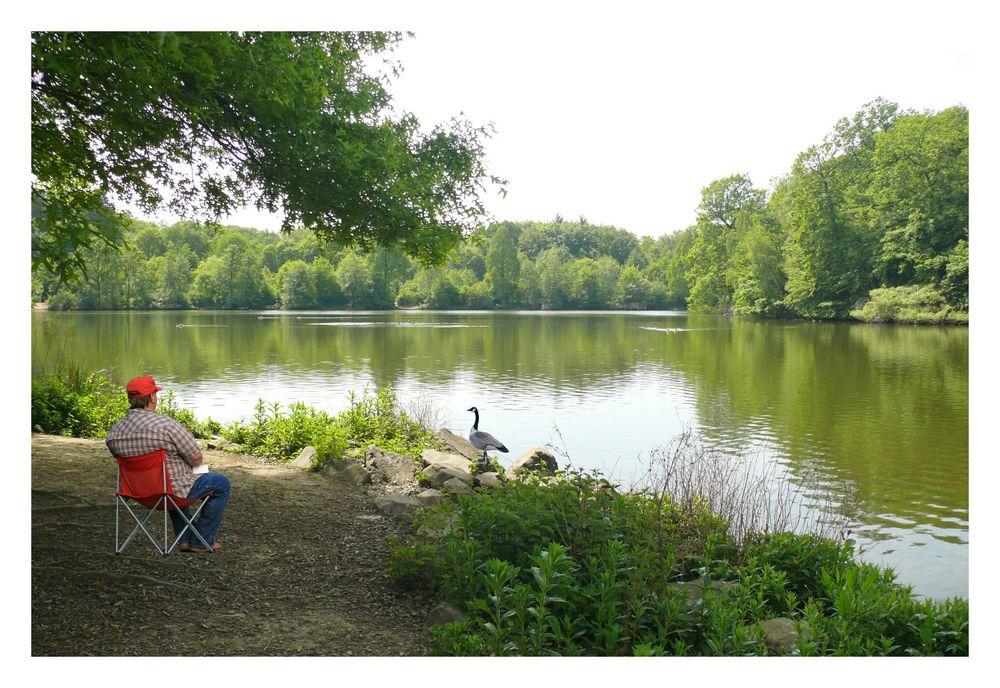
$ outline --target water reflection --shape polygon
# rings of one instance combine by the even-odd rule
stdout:
[[[688,425],[700,432],[711,445],[733,456],[759,451],[780,465],[808,502],[844,505],[873,557],[885,557],[920,590],[938,596],[967,593],[968,473],[968,329],[847,324],[762,322],[678,313],[449,313],[439,312],[289,313],[175,312],[165,313],[33,314],[33,373],[38,374],[69,358],[84,369],[114,369],[122,379],[145,371],[173,388],[180,403],[223,422],[251,415],[258,397],[287,404],[298,400],[334,413],[347,405],[347,393],[366,385],[395,387],[401,399],[426,399],[441,410],[448,427],[464,432],[472,421],[464,409],[476,404],[514,457],[538,444],[552,443],[577,466],[599,469],[627,483],[643,473],[650,450],[666,444]],[[934,571],[922,572],[930,556]]]

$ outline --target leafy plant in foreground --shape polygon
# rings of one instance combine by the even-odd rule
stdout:
[[[729,535],[727,522],[702,511],[697,499],[677,505],[661,493],[620,494],[595,477],[575,473],[552,480],[511,481],[498,488],[446,502],[417,515],[417,526],[449,521],[455,527],[443,535],[412,537],[394,543],[390,571],[397,580],[433,590],[467,609],[465,620],[433,629],[436,653],[452,655],[759,655],[773,652],[764,642],[760,624],[776,617],[790,618],[802,632],[791,652],[803,655],[961,655],[968,653],[968,602],[963,600],[916,601],[909,588],[896,584],[892,572],[854,561],[852,547],[837,540],[783,532]]]

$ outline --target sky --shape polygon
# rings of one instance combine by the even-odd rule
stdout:
[[[492,124],[496,132],[487,143],[488,170],[509,182],[505,197],[489,189],[484,200],[494,219],[551,221],[555,216],[612,225],[640,235],[661,236],[692,224],[702,189],[712,181],[735,173],[748,174],[758,188],[769,189],[774,179],[788,173],[798,153],[821,141],[841,117],[849,117],[879,96],[907,108],[936,111],[958,104],[971,105],[973,80],[970,18],[961,1],[944,10],[939,2],[845,2],[835,4],[769,2],[636,3],[626,0],[614,3],[516,2],[475,10],[475,3],[376,3],[344,20],[346,25],[413,30],[394,53],[405,71],[390,86],[396,108],[414,113],[427,128],[462,113],[476,125]],[[250,210],[232,215],[226,222],[276,230],[281,217]],[[308,28],[330,28],[322,12],[306,23]],[[271,16],[267,28],[283,28],[290,20]]]

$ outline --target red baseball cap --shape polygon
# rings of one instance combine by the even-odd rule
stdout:
[[[142,376],[132,379],[126,386],[128,397],[144,397],[161,390],[156,384],[152,377],[148,376]]]

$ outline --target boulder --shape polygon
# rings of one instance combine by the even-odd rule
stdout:
[[[461,621],[466,617],[465,611],[456,605],[449,602],[441,602],[429,611],[424,627],[429,628],[433,626]]]
[[[437,432],[436,439],[446,448],[448,452],[460,455],[471,461],[478,461],[482,456],[483,452],[470,443],[467,438],[458,435],[446,429],[442,429]]]
[[[313,460],[317,454],[317,450],[311,446],[305,446],[298,456],[289,465],[290,467],[308,471],[312,464]]]
[[[421,505],[419,501],[413,497],[406,495],[387,494],[382,496],[377,497],[374,501],[377,508],[385,514],[389,516],[402,516],[413,512],[418,509]]]
[[[371,484],[372,480],[371,476],[361,465],[350,459],[335,459],[326,463],[320,470],[322,474],[334,479],[339,480],[360,486]]]
[[[445,493],[454,495],[463,494],[471,494],[473,491],[470,484],[457,478],[452,478],[445,481],[441,487],[441,491]]]
[[[445,482],[451,479],[458,479],[470,486],[473,484],[474,478],[470,473],[448,467],[429,465],[422,470],[427,479],[430,486],[436,489],[441,489]]]
[[[506,478],[514,478],[521,474],[528,472],[534,472],[552,476],[558,469],[558,464],[553,454],[547,449],[543,447],[537,447],[530,450],[524,454],[518,459],[506,470]]]
[[[788,618],[773,618],[760,623],[764,643],[770,651],[779,654],[785,654],[792,651],[800,638],[809,636],[809,630],[807,625],[804,621],[799,623],[800,630],[796,630],[796,622]]]
[[[445,498],[445,494],[439,490],[435,489],[426,489],[416,495],[415,498],[422,506],[430,506],[442,502]]]
[[[706,578],[700,578],[692,581],[678,582],[670,584],[669,587],[674,590],[685,596],[686,600],[686,607],[688,611],[694,611],[700,604],[702,598],[706,592],[724,593],[733,588],[737,584],[728,582],[713,580]]]
[[[206,440],[206,448],[210,450],[214,450],[216,449],[225,451],[234,449],[234,444],[219,436],[215,435]]]
[[[461,455],[452,453],[446,453],[430,449],[422,452],[422,459],[425,466],[433,466],[449,468],[471,474],[472,461]]]
[[[489,488],[496,488],[501,486],[502,482],[501,476],[495,472],[487,472],[485,473],[481,473],[475,476],[476,484],[479,486]]]
[[[370,444],[360,453],[348,450],[347,454],[353,458],[357,458],[366,469],[372,469],[375,459],[385,455],[381,448],[374,444]]]
[[[365,453],[364,460],[365,465],[372,473],[373,479],[381,482],[398,484],[414,483],[417,470],[413,460],[408,455],[384,452],[375,445],[370,445]]]

